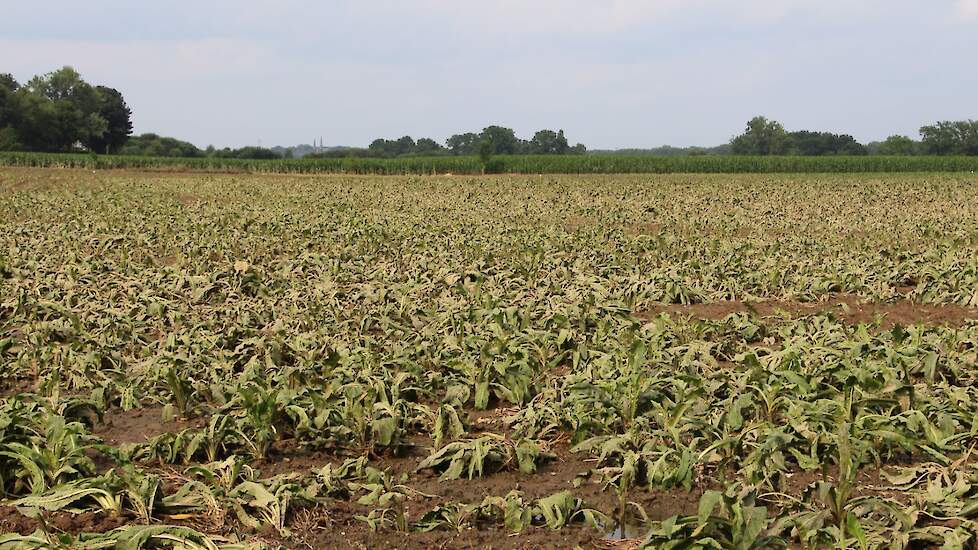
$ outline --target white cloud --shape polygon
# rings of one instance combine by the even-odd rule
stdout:
[[[64,65],[72,65],[90,80],[98,81],[102,76],[123,73],[129,78],[147,81],[160,80],[189,79],[237,74],[260,70],[261,66],[271,66],[276,60],[275,56],[254,42],[220,38],[208,39],[127,41],[123,44],[93,40],[20,40],[0,39],[0,50],[10,54],[6,69],[25,79],[38,73],[56,69]]]
[[[978,19],[978,0],[858,0],[459,0],[284,0],[276,4],[247,0],[216,0],[189,11],[114,0],[93,0],[125,10],[86,11],[64,0],[51,0],[49,13],[27,8],[0,22],[0,72],[10,71],[21,80],[70,63],[89,81],[119,88],[133,108],[137,129],[220,145],[287,143],[325,134],[328,142],[364,145],[377,136],[428,135],[437,139],[495,122],[513,127],[522,135],[542,127],[563,127],[573,139],[600,146],[718,143],[739,129],[745,119],[762,112],[790,126],[849,131],[859,137],[875,138],[915,128],[924,121],[967,116],[975,75],[950,69],[978,45],[968,26],[948,24]],[[102,12],[117,14],[107,23]]]
[[[954,8],[954,14],[958,20],[973,21],[978,20],[978,0],[956,0]]]
[[[533,0],[500,0],[476,3],[457,0],[422,0],[424,11],[446,14],[449,22],[488,34],[516,34],[528,32],[554,32],[585,35],[604,34],[645,27],[654,28],[659,25],[682,25],[715,24],[737,27],[775,24],[791,17],[803,15],[816,20],[833,22],[858,20],[881,13],[880,7],[893,4],[878,0],[866,0],[855,5],[851,0]],[[379,2],[359,2],[366,9],[376,8]]]

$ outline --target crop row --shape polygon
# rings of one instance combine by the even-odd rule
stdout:
[[[118,168],[223,171],[239,171],[263,173],[330,173],[396,175],[507,173],[526,174],[706,173],[856,173],[879,172],[974,172],[978,167],[978,157],[920,156],[889,157],[885,156],[839,156],[817,157],[789,156],[700,156],[678,157],[578,156],[497,156],[485,163],[472,156],[416,157],[392,159],[374,158],[285,159],[271,160],[208,158],[180,158],[86,155],[82,154],[26,153],[2,152],[0,156],[0,166],[106,169]]]
[[[631,548],[973,548],[978,531],[978,321],[978,250],[977,179],[970,175],[803,176],[711,175],[458,178],[341,176],[320,178],[0,169],[0,304],[0,513],[20,521],[18,534],[0,535],[0,550],[46,548],[258,548],[267,543],[293,547],[450,547],[464,539],[498,547],[527,547],[541,533],[560,548],[576,533],[607,533],[632,524],[641,528]],[[882,303],[914,313],[923,305],[948,315],[947,325],[911,316],[890,327],[871,317],[857,325],[845,316]],[[798,314],[722,311],[732,301],[817,305],[840,292],[851,304]],[[31,533],[24,518],[67,518],[104,522]],[[702,319],[673,313],[700,303],[721,312]]]

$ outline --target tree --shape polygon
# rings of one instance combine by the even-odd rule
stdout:
[[[732,139],[731,144],[733,153],[740,155],[777,155],[784,154],[787,150],[788,141],[786,133],[783,127],[779,122],[758,116],[748,122],[744,133]]]
[[[415,152],[418,154],[431,154],[441,152],[444,148],[439,143],[432,139],[428,138],[419,138],[416,143],[415,148]]]
[[[570,148],[563,131],[555,132],[551,130],[540,130],[534,134],[533,138],[529,142],[527,151],[531,154],[539,154],[543,155],[554,154],[567,154]]]
[[[11,74],[0,74],[0,128],[13,125],[16,113],[15,95],[20,86]]]
[[[0,151],[19,151],[22,147],[19,136],[15,128],[8,126],[6,127],[0,127]]]
[[[396,156],[404,155],[414,153],[416,146],[415,142],[411,136],[404,136],[393,142],[393,155]]]
[[[921,146],[925,153],[937,155],[978,155],[978,121],[966,120],[964,121],[943,121],[932,125],[921,127],[920,132],[922,137]]]
[[[978,121],[967,120],[956,123],[961,144],[959,151],[960,154],[969,155],[978,155]]]
[[[904,156],[908,156],[917,154],[919,143],[908,137],[900,135],[892,135],[879,144],[876,153],[881,155]]]
[[[447,147],[450,149],[453,155],[471,155],[478,154],[481,141],[479,134],[468,132],[470,133],[457,134],[450,137],[446,142]]]
[[[85,144],[89,150],[99,153],[113,153],[118,151],[128,140],[132,132],[131,111],[125,102],[121,93],[114,89],[103,86],[97,86],[96,91],[98,95],[98,115],[106,121],[107,129],[102,135],[89,137]]]
[[[391,140],[380,138],[374,140],[368,147],[369,152],[374,156],[389,158],[417,153],[418,147],[412,137],[408,136],[404,136],[396,140]]]
[[[274,150],[256,146],[246,146],[238,149],[224,148],[220,150],[214,150],[209,146],[207,150],[207,156],[219,158],[244,159],[277,159],[282,158],[282,155]],[[186,156],[199,156],[200,152],[191,144],[183,142],[176,142],[180,145],[174,148],[176,152],[187,149],[192,148],[191,154]],[[160,138],[161,144],[166,144],[173,138]],[[168,156],[183,156],[185,155],[165,155]]]
[[[865,147],[857,142],[852,136],[836,134],[828,132],[797,131],[787,134],[788,150],[790,154],[808,156],[835,155],[866,155],[867,151]]]
[[[43,150],[70,150],[77,142],[84,144],[95,138],[100,137],[108,131],[108,122],[99,114],[100,102],[99,95],[95,88],[85,82],[74,68],[66,66],[59,70],[31,79],[24,88],[34,101],[28,104],[44,112],[44,118],[50,118],[53,125],[50,132],[46,132],[47,143],[34,145]]]
[[[391,148],[391,143],[388,139],[378,138],[373,141],[369,144],[368,149],[377,156],[384,157],[389,156],[389,152]]]
[[[0,74],[0,150],[19,150],[22,146],[20,142],[19,134],[15,126],[18,113],[17,98],[16,92],[20,86],[11,74]]]
[[[922,139],[921,143],[923,149],[927,154],[938,155],[946,155],[955,154],[960,147],[960,139],[957,133],[955,123],[948,121],[943,121],[932,125],[921,127],[920,132]]]
[[[491,145],[493,154],[499,155],[514,154],[518,153],[519,142],[515,135],[515,132],[511,129],[493,125],[485,128],[482,132],[481,137],[481,141],[488,141]]]
[[[921,127],[920,132],[922,137],[921,146],[926,153],[940,155],[978,155],[978,121],[966,120],[964,121],[943,121],[932,125]]]
[[[493,154],[493,145],[491,141],[487,139],[483,139],[479,145],[479,157],[483,167],[484,172],[485,168],[489,163]]]
[[[227,158],[254,159],[277,159],[282,157],[278,153],[267,148],[252,146],[248,146],[237,149],[231,150]]]
[[[12,93],[19,88],[19,84],[11,73],[0,73],[0,91],[6,90]]]
[[[13,126],[16,131],[20,145],[24,150],[33,151],[60,151],[70,147],[71,141],[67,141],[62,134],[54,103],[24,87],[20,87],[15,94],[14,101],[16,111]]]
[[[471,132],[453,135],[446,140],[445,148],[430,138],[421,138],[415,143],[414,150],[415,154],[442,154],[446,149],[453,155],[479,155],[482,142],[488,142],[492,155],[533,154],[585,154],[586,148],[581,143],[571,148],[562,129],[556,132],[549,130],[539,130],[530,141],[520,140],[512,129],[494,125],[484,128],[479,134]],[[392,143],[385,140],[375,140],[370,147],[371,153],[383,151],[385,144]]]
[[[126,144],[121,148],[120,153],[125,155],[148,156],[177,157],[201,157],[205,154],[193,144],[168,137],[162,137],[153,133],[148,133],[137,136],[130,137]],[[208,156],[218,156],[220,152],[209,146],[208,151]]]

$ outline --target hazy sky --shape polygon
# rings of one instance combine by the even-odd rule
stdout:
[[[374,137],[427,136],[442,141],[451,134],[497,124],[512,127],[525,138],[538,128],[564,128],[569,138],[595,148],[720,144],[739,132],[748,118],[759,113],[782,121],[787,128],[845,131],[866,142],[898,132],[915,136],[920,125],[943,119],[978,118],[978,0],[513,0],[287,1],[70,1],[6,2],[0,20],[0,72],[11,72],[20,80],[70,64],[90,82],[119,88],[133,110],[136,133],[152,132],[184,138],[198,145],[303,144],[322,134],[328,144],[366,145]]]

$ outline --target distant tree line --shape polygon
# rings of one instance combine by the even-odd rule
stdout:
[[[787,132],[779,122],[758,116],[752,119],[747,124],[745,132],[733,138],[730,143],[732,153],[739,155],[791,155],[810,156],[833,155],[868,155],[866,147],[859,143],[850,135],[825,132],[801,131]]]
[[[431,138],[376,139],[366,148],[338,147],[323,151],[313,146],[301,146],[297,149],[277,147],[273,149],[249,146],[236,149],[208,147],[202,150],[191,143],[150,133],[132,137],[131,111],[120,92],[112,88],[86,83],[75,70],[67,66],[50,73],[34,77],[25,84],[18,83],[11,74],[0,74],[0,150],[54,152],[88,151],[96,153],[167,157],[201,157],[259,159],[290,158],[312,151],[311,157],[354,157],[387,158],[445,156],[478,156],[484,161],[496,155],[581,155],[589,153],[583,144],[570,145],[563,130],[539,130],[529,139],[520,139],[512,129],[492,124],[480,131],[452,135],[442,144]],[[824,156],[829,155],[978,155],[978,120],[943,121],[921,127],[919,141],[907,136],[894,135],[881,142],[861,144],[848,134],[804,130],[788,132],[778,121],[759,116],[748,121],[744,132],[719,147],[668,147],[590,152],[633,156],[770,155]]]
[[[609,155],[632,156],[678,157],[695,156],[720,155],[727,155],[731,154],[731,147],[728,143],[713,147],[700,147],[696,146],[686,147],[676,147],[667,145],[659,147],[645,149],[637,148],[630,148],[611,150],[592,150],[588,151],[588,155]]]
[[[409,136],[393,139],[377,138],[366,148],[337,148],[329,151],[307,155],[311,157],[358,157],[391,158],[418,156],[430,156],[513,155],[517,154],[536,155],[552,155],[585,154],[587,150],[583,144],[570,146],[563,130],[554,131],[545,129],[538,131],[528,140],[518,138],[513,129],[492,125],[477,133],[473,132],[453,135],[447,139],[444,145],[430,138],[420,138],[416,140]]]
[[[256,146],[246,146],[241,148],[233,149],[229,148],[217,149],[212,146],[208,146],[203,155],[208,157],[223,158],[256,159],[266,159],[287,158],[291,157],[290,151],[288,150],[281,154],[270,149]]]
[[[530,140],[519,139],[512,129],[494,125],[486,127],[481,133],[467,133],[454,135],[446,140],[446,148],[454,155],[473,155],[480,154],[484,143],[489,143],[488,147],[492,155],[520,154],[539,155],[564,155],[568,154],[577,155],[584,154],[588,151],[583,144],[569,145],[563,130],[554,131],[547,129],[537,131]]]
[[[152,133],[146,133],[141,135],[131,137],[118,152],[123,155],[163,157],[182,157],[191,158],[204,156],[202,151],[193,144],[170,137],[165,137]]]
[[[120,92],[110,87],[89,84],[72,68],[67,66],[50,73],[35,77],[21,85],[11,74],[0,74],[0,151],[70,152],[75,151],[87,151],[103,154],[114,154],[167,157],[206,157],[264,159],[277,158],[284,156],[267,149],[253,147],[216,149],[211,146],[202,151],[191,143],[150,133],[132,137],[131,111]]]
[[[940,155],[978,155],[978,121],[967,120],[965,121],[943,121],[929,126],[925,126],[920,129],[922,139],[920,143],[923,154]],[[899,147],[899,142],[889,144],[893,147]]]
[[[210,146],[202,150],[191,143],[151,133],[147,133],[130,137],[128,141],[118,152],[119,154],[137,156],[170,157],[201,158],[207,157],[220,158],[261,159],[273,159],[286,157],[288,151],[284,154],[263,147],[248,146],[236,149],[226,148],[220,149]]]
[[[21,86],[11,74],[0,74],[0,150],[55,152],[63,152],[83,149],[100,153],[117,152],[125,145],[132,131],[131,112],[120,92],[105,86],[94,86],[84,81],[74,69],[65,67],[47,74],[36,76]]]
[[[811,156],[834,155],[940,155],[978,155],[978,121],[945,121],[921,127],[919,142],[907,136],[894,135],[881,142],[874,142],[864,145],[859,143],[850,135],[825,132],[801,131],[787,132],[779,122],[758,116],[749,121],[744,132],[730,140],[731,153],[739,155],[790,155]]]

